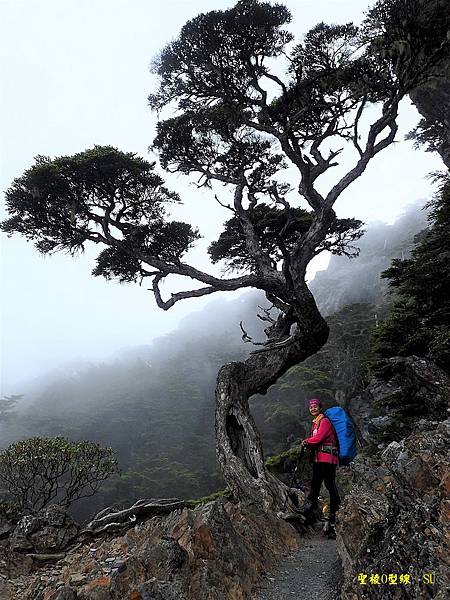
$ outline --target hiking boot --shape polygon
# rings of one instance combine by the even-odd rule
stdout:
[[[276,516],[286,521],[292,521],[297,520],[304,521],[305,519],[303,515],[297,512],[292,512],[288,511],[290,512],[280,512],[276,513]]]
[[[335,527],[334,523],[332,523],[330,519],[327,519],[322,529],[323,535],[328,538],[335,539],[336,537]]]
[[[324,526],[322,530],[324,536],[330,539],[335,539],[336,537],[335,527],[328,521]]]

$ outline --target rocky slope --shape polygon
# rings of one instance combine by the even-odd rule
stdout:
[[[389,378],[374,380],[365,393],[366,397],[354,400],[355,413],[359,404],[371,407],[371,412],[360,412],[360,424],[365,420],[367,427],[361,427],[364,439],[370,442],[371,454],[357,457],[353,464],[353,485],[340,510],[337,531],[338,550],[343,561],[344,581],[341,600],[402,598],[421,599],[429,598],[444,599],[450,586],[450,537],[449,533],[450,511],[450,469],[449,465],[450,421],[445,418],[450,402],[450,382],[448,376],[431,362],[416,357],[398,358],[389,360],[391,371]],[[393,439],[396,430],[398,439]]]
[[[137,522],[129,521],[129,529],[123,533],[110,533],[111,528],[94,537],[89,531],[82,532],[68,551],[61,553],[61,548],[53,542],[50,524],[41,522],[40,554],[30,553],[30,548],[35,547],[37,540],[30,523],[21,525],[21,548],[12,549],[11,541],[17,539],[14,533],[10,541],[3,541],[0,557],[0,599],[5,600],[137,600],[242,600],[251,598],[256,583],[280,555],[299,547],[300,540],[295,530],[277,517],[239,506],[223,500],[217,500],[203,506],[173,510],[167,515],[154,516]],[[54,560],[50,560],[49,549],[54,553]],[[45,548],[44,537],[50,547]]]
[[[369,454],[382,449],[391,441],[406,437],[414,430],[419,419],[424,418],[436,421],[446,419],[450,396],[450,380],[448,375],[431,361],[421,357],[411,356],[409,357],[394,357],[385,361],[383,371],[371,381],[361,394],[349,401],[349,409],[359,431],[361,439]]]
[[[450,439],[450,422],[421,422],[416,433],[403,440],[391,443],[382,454],[379,466],[361,456],[354,463],[354,482],[352,492],[348,495],[340,512],[340,522],[337,528],[338,549],[343,560],[344,582],[341,600],[353,600],[361,598],[424,598],[444,599],[450,586],[450,539],[449,532],[450,510],[450,471],[448,459],[448,451]]]

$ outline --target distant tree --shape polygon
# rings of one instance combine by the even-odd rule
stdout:
[[[440,190],[429,205],[430,211],[429,217],[430,227],[419,239],[408,260],[394,260],[391,267],[383,273],[383,277],[387,278],[395,299],[389,317],[375,333],[375,349],[379,357],[418,355],[432,358],[450,374],[450,254],[448,240],[450,225],[450,177],[448,173],[442,180]]]
[[[376,313],[384,310],[364,303],[358,303],[345,306],[328,318],[330,329],[330,336],[328,344],[317,354],[308,361],[317,368],[327,372],[333,383],[333,398],[346,406],[351,398],[362,391],[369,379],[369,364],[371,357],[371,334],[377,323]]]
[[[5,485],[8,495],[22,509],[40,509],[53,502],[67,507],[76,500],[94,495],[105,480],[117,471],[117,463],[113,450],[92,442],[71,442],[63,438],[42,438],[36,437],[14,443],[0,453],[0,482]]]
[[[368,365],[371,355],[371,333],[376,324],[375,318],[376,308],[367,304],[353,304],[347,305],[327,318],[330,329],[330,334],[327,343],[321,350],[301,364],[292,367],[277,383],[274,387],[280,391],[291,389],[305,389],[307,397],[316,395],[325,401],[332,402],[338,401],[344,405],[355,395],[361,391],[368,380]]]
[[[82,250],[86,241],[107,245],[98,258],[94,274],[129,282],[149,277],[158,307],[167,310],[180,300],[249,287],[262,289],[273,308],[260,315],[268,324],[264,344],[243,361],[226,364],[219,372],[216,391],[216,432],[218,461],[234,498],[272,508],[282,505],[287,489],[265,469],[260,438],[249,409],[248,398],[265,391],[292,366],[318,351],[328,339],[328,328],[304,279],[309,261],[325,249],[337,254],[355,254],[353,243],[361,235],[360,222],[353,219],[338,220],[332,207],[341,194],[363,173],[371,159],[395,140],[399,102],[409,91],[427,78],[430,68],[440,57],[435,53],[424,61],[421,43],[409,47],[408,67],[394,71],[395,48],[386,37],[388,30],[377,12],[370,13],[364,27],[319,24],[307,33],[302,42],[290,47],[293,36],[284,27],[292,19],[286,7],[253,0],[240,0],[232,9],[201,14],[184,25],[178,38],[164,48],[154,64],[161,83],[150,99],[153,110],[171,109],[174,116],[159,122],[153,146],[165,170],[197,176],[199,186],[225,185],[233,200],[222,202],[233,214],[222,235],[209,249],[213,261],[224,260],[229,268],[241,271],[237,277],[219,278],[181,261],[199,234],[190,224],[168,221],[164,206],[178,199],[164,187],[150,163],[110,148],[96,148],[76,155],[53,160],[41,157],[7,192],[7,205],[11,215],[1,226],[9,234],[17,232],[34,241],[41,252]],[[353,149],[354,163],[345,174],[340,173],[326,194],[318,183],[319,178],[337,165],[344,146]],[[201,284],[201,288],[173,293],[166,301],[159,286],[170,275],[180,275]],[[295,191],[282,177],[288,163],[294,169]],[[417,19],[413,4],[405,0],[400,8],[408,18]],[[370,124],[366,108],[378,103],[380,109]],[[274,63],[275,59],[289,63],[286,77]],[[306,200],[308,211],[298,205]]]

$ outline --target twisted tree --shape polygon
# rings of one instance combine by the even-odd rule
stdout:
[[[399,103],[408,91],[427,78],[440,53],[449,48],[443,31],[435,53],[423,54],[421,46],[409,45],[407,54],[395,44],[395,35],[386,29],[381,2],[368,16],[364,26],[319,24],[306,34],[302,43],[293,44],[293,35],[283,28],[291,21],[286,7],[253,0],[240,0],[232,9],[202,14],[185,24],[178,38],[165,48],[154,63],[160,86],[149,98],[152,109],[172,112],[170,117],[159,122],[153,146],[165,170],[197,176],[198,186],[225,185],[230,200],[224,204],[232,214],[218,240],[208,249],[213,262],[224,261],[236,277],[218,277],[181,260],[200,234],[189,224],[169,221],[164,206],[179,199],[166,189],[150,163],[112,148],[96,148],[77,155],[53,160],[41,157],[7,192],[7,206],[12,216],[1,225],[7,233],[18,232],[34,241],[42,253],[65,249],[75,253],[88,241],[107,245],[98,258],[93,274],[128,282],[150,277],[157,305],[165,311],[182,299],[250,287],[263,291],[270,305],[260,316],[267,324],[265,341],[243,361],[224,365],[218,373],[216,393],[216,432],[218,461],[228,485],[236,499],[270,508],[281,506],[288,490],[265,469],[260,439],[247,403],[252,394],[265,392],[283,373],[321,348],[327,340],[329,330],[304,280],[308,263],[324,249],[340,254],[355,254],[352,244],[361,234],[359,220],[337,218],[333,206],[341,194],[363,173],[371,159],[394,141]],[[353,152],[353,166],[338,176],[326,194],[317,181],[337,165],[345,147]],[[202,285],[193,290],[179,291],[164,300],[160,283],[170,275],[184,276]],[[401,0],[395,3],[411,11],[418,2]]]

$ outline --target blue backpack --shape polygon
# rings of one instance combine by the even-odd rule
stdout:
[[[339,464],[346,467],[355,457],[357,453],[356,442],[356,434],[354,424],[345,410],[339,406],[335,406],[326,410],[324,414],[330,421],[333,427],[337,439],[339,454]]]

